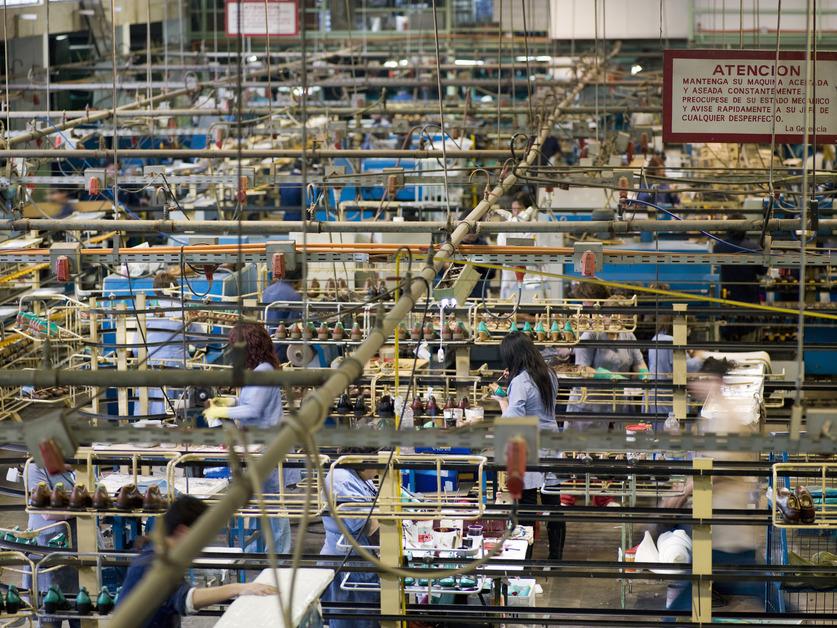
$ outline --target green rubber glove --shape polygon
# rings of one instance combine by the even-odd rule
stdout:
[[[617,373],[613,373],[613,372],[607,369],[601,367],[597,367],[595,372],[594,379],[619,380],[625,379],[625,377]]]

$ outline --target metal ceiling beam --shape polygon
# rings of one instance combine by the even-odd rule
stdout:
[[[319,233],[366,233],[372,230],[384,233],[430,233],[447,229],[448,223],[440,221],[376,222],[362,221],[283,221],[273,220],[251,221],[219,220],[133,220],[81,219],[68,221],[64,219],[21,219],[0,222],[0,231],[40,231],[49,232],[115,230],[130,233],[256,234]],[[682,233],[704,231],[760,231],[764,222],[758,219],[742,220],[715,219],[711,220],[692,219],[664,221],[648,219],[630,219],[619,221],[483,222],[476,226],[477,232],[486,234],[507,233],[560,233],[583,234],[607,233],[620,234],[639,232],[666,233]],[[766,227],[769,232],[800,230],[800,221],[796,219],[771,219]],[[837,218],[819,221],[819,229],[826,231],[837,229]]]
[[[266,372],[243,371],[239,372],[229,369],[202,370],[198,369],[167,369],[129,370],[125,371],[100,367],[96,370],[56,369],[0,370],[0,386],[32,386],[37,388],[63,386],[123,387],[202,386],[220,387],[261,386],[316,386],[327,380],[334,372],[329,369],[286,370]]]
[[[361,107],[356,107],[343,104],[332,105],[326,104],[310,104],[306,106],[306,111],[311,114],[354,115],[360,112],[375,113],[428,113],[427,103],[388,101],[377,104],[373,101]],[[171,109],[141,109],[117,110],[117,118],[148,117],[152,118],[180,116],[228,116],[231,112],[227,109],[209,108],[173,108]],[[561,109],[564,115],[586,115],[598,113],[620,113],[626,111],[642,113],[660,113],[661,106],[636,105],[631,102],[615,105],[610,104],[597,107],[575,105]],[[11,119],[29,119],[46,117],[67,119],[84,118],[106,110],[67,110],[57,111],[30,110],[8,112]],[[477,103],[467,104],[459,100],[453,101],[446,100],[444,104],[446,111],[461,111],[465,109],[473,116],[481,114],[492,115],[496,120],[497,110],[496,105],[487,106]],[[285,110],[298,111],[301,107],[295,103],[276,102],[271,108],[260,106],[247,108],[247,115],[273,114],[278,115],[283,114]],[[501,116],[529,113],[528,107],[503,105],[500,112]],[[362,127],[358,130],[366,130]]]
[[[279,158],[300,158],[304,154],[311,159],[362,158],[377,157],[386,157],[400,159],[440,159],[445,156],[442,150],[418,149],[378,149],[372,150],[350,149],[341,150],[308,148],[304,149],[244,149],[240,151],[233,149],[131,149],[119,148],[118,157],[125,159],[135,158],[184,159],[203,158],[207,159],[234,158],[248,159]],[[11,149],[0,151],[0,159],[29,158],[69,159],[74,158],[97,159],[114,159],[114,151],[110,149]],[[509,150],[492,150],[480,149],[466,150],[450,149],[445,152],[448,159],[497,159],[511,157]]]

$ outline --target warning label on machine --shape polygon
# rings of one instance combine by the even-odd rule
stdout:
[[[837,143],[837,53],[819,53],[809,72],[804,51],[781,52],[777,64],[775,54],[768,51],[694,50],[666,50],[664,55],[663,132],[665,142],[744,142],[769,143],[774,135],[777,142],[802,143],[807,120],[809,140],[819,143]]]

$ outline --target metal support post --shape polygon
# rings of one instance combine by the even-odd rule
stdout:
[[[141,292],[136,295],[137,319],[139,337],[144,339],[148,338],[146,314],[144,312],[146,305],[146,294]],[[146,387],[139,387],[138,392],[139,414],[145,416],[149,414],[149,389]],[[148,345],[144,342],[140,344],[137,357],[138,361],[138,369],[142,371],[148,370],[147,359],[148,361]]]
[[[126,307],[124,303],[120,303],[117,307],[118,314],[116,322],[116,333],[115,337],[117,346],[116,352],[117,356],[117,370],[122,371],[127,371],[127,349],[125,346],[127,343],[127,320],[125,316]],[[118,412],[121,417],[125,418],[129,415],[128,396],[128,389],[124,387],[120,387],[117,392]]]
[[[712,575],[712,554],[711,525],[700,523],[693,526],[692,533],[692,574],[697,577],[692,581],[692,621],[700,623],[710,623],[712,619],[712,581],[703,577]],[[710,520],[712,516],[712,477],[708,473],[693,476],[693,498],[692,513],[694,518],[700,521],[705,520]],[[700,471],[711,471],[713,464],[711,459],[700,458],[693,460],[693,468]]]
[[[672,332],[673,340],[673,370],[672,374],[673,392],[673,408],[674,416],[682,425],[687,417],[687,361],[686,348],[688,335],[687,330],[687,320],[686,316],[687,304],[673,304],[674,311]]]
[[[99,341],[98,314],[96,313],[97,305],[97,301],[95,297],[90,298],[90,312],[89,316],[90,332],[90,339],[91,343],[90,348],[90,370],[93,375],[93,379],[96,379],[95,373],[99,368],[98,360],[99,356],[99,349],[98,345]],[[100,414],[100,391],[98,387],[93,387],[92,410],[94,415]],[[94,426],[99,422],[94,418]]]
[[[381,559],[387,566],[401,567],[402,540],[401,535],[402,528],[401,521],[396,519],[388,519],[379,521],[379,531]],[[401,579],[393,575],[382,573],[380,577],[381,587],[381,614],[386,615],[399,615],[402,610],[403,592],[401,586]],[[397,469],[390,468],[379,489],[381,497],[384,503],[395,503],[400,493],[400,474]],[[399,622],[395,621],[386,621],[381,623],[382,628],[398,628]],[[389,453],[380,453],[379,462],[386,464],[389,457]]]

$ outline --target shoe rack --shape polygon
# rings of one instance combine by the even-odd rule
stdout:
[[[774,526],[781,529],[807,529],[824,530],[837,529],[837,463],[829,462],[781,462],[772,465],[772,485],[774,492],[771,501],[772,520]]]
[[[314,467],[310,475],[305,468],[306,455],[302,454],[288,454],[285,459],[291,465],[278,464],[277,469],[280,480],[278,493],[263,493],[264,509],[260,508],[257,500],[254,496],[247,505],[236,512],[236,516],[257,517],[263,513],[272,518],[303,518],[306,509],[305,486],[309,489],[310,497],[307,508],[309,517],[316,517],[322,514],[326,506],[323,495],[323,480],[322,470],[330,461],[329,457],[321,454],[318,456],[319,466]],[[182,454],[169,462],[166,469],[166,476],[171,498],[175,492],[194,494],[189,492],[190,481],[194,484],[205,478],[187,478],[183,472],[186,465],[197,462],[204,463],[213,463],[218,466],[230,466],[230,457],[228,452],[194,452]],[[302,490],[295,492],[287,491],[283,479],[285,469],[302,469],[304,473],[301,484]],[[214,491],[209,494],[201,492],[197,496],[211,506],[220,499],[221,491]],[[242,450],[237,450],[234,455],[239,456]],[[258,456],[258,451],[249,455]]]

